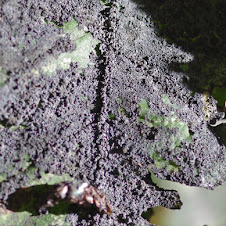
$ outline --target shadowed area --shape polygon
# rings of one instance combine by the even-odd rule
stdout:
[[[55,191],[56,187],[56,185],[51,185],[43,184],[45,185],[30,186],[32,187],[23,188],[19,189],[15,192],[10,195],[7,201],[7,209],[10,210],[14,212],[23,212],[25,211],[30,213],[34,216],[40,215],[40,211],[39,210],[43,207],[41,206],[45,205],[50,195]],[[86,218],[88,215],[95,215],[98,210],[95,206],[87,205],[83,205],[83,206],[76,204],[70,204],[66,201],[59,201],[59,203],[52,207],[47,209],[49,214],[53,214],[58,215],[70,213],[77,213],[81,218],[82,219]]]
[[[190,52],[195,55],[195,60],[188,64],[184,65],[180,65],[180,69],[187,72],[190,78],[188,82],[189,86],[195,91],[202,91],[207,90],[212,91],[214,87],[218,86],[220,87],[225,86],[226,82],[225,71],[226,73],[226,59],[225,55],[226,45],[224,41],[226,33],[225,30],[225,17],[226,5],[224,0],[202,0],[198,1],[192,0],[184,1],[176,0],[172,1],[168,0],[132,0],[140,5],[140,8],[150,15],[158,30],[159,35],[166,39],[170,43],[180,46],[186,51]]]
[[[188,85],[190,89],[196,92],[212,94],[214,98],[218,101],[218,111],[223,112],[225,111],[225,105],[226,97],[225,93],[226,81],[226,56],[225,58],[226,45],[225,41],[226,35],[225,20],[226,22],[226,4],[224,0],[202,0],[198,1],[192,0],[185,1],[175,0],[132,0],[140,5],[141,9],[151,16],[154,23],[158,31],[158,35],[166,39],[168,43],[180,46],[186,51],[190,52],[194,55],[194,59],[192,62],[184,64],[171,64],[172,70],[186,72],[187,77],[184,78],[184,82]],[[226,132],[226,125],[223,124],[211,129],[221,143],[226,144],[225,138]]]

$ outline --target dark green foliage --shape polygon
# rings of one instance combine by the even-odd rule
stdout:
[[[213,97],[218,101],[218,105],[220,106],[224,106],[226,101],[226,88],[215,87],[212,93]]]

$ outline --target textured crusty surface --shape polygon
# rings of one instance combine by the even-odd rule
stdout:
[[[29,155],[29,161],[35,169],[35,179],[39,179],[42,172],[59,175],[67,174],[76,179],[84,179],[105,193],[114,213],[110,216],[97,213],[89,214],[73,213],[67,214],[66,221],[74,225],[146,225],[150,224],[140,215],[149,208],[161,205],[170,208],[176,208],[180,202],[177,191],[165,191],[158,188],[151,182],[149,171],[151,167],[158,177],[196,186],[212,189],[224,181],[225,163],[225,147],[220,145],[208,127],[208,121],[204,120],[204,96],[196,92],[193,96],[183,82],[184,74],[169,70],[169,64],[173,62],[188,62],[194,59],[191,55],[157,37],[150,19],[136,4],[128,0],[115,0],[106,5],[101,1],[93,0],[87,1],[55,0],[5,1],[0,2],[0,68],[7,76],[7,83],[0,88],[0,148],[0,175],[6,175],[6,179],[0,184],[0,197],[3,203],[9,195],[24,186],[29,186],[29,177],[24,169],[25,156]],[[76,49],[68,35],[62,36],[63,30],[57,26],[74,19],[78,22],[80,30],[85,27],[100,44],[90,55],[88,67],[79,72],[77,63],[71,63],[68,70],[59,69],[51,76],[41,72],[37,73],[43,63],[51,56],[57,57],[63,52],[69,52]],[[167,143],[171,144],[171,135],[178,135],[176,127],[168,132],[161,127],[150,128],[143,122],[137,122],[140,115],[139,103],[144,99],[148,102],[148,114],[164,117],[175,117],[188,126],[191,137],[191,141],[183,141],[173,149],[167,148]],[[157,168],[150,148],[153,143],[157,146],[157,139],[166,144],[166,148],[155,146],[156,150],[164,160],[174,166],[179,166],[180,170],[171,173],[165,168]],[[171,103],[163,101],[163,95],[167,95]]]

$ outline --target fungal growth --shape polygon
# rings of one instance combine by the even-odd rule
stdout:
[[[59,203],[61,201],[65,201],[69,203],[69,204],[90,205],[94,205],[98,208],[100,212],[103,212],[109,215],[112,213],[110,206],[107,200],[105,195],[92,186],[85,182],[79,181],[74,182],[70,182],[66,181],[55,185],[55,187],[51,193],[48,197],[46,201],[46,204],[42,206],[39,210],[40,213],[48,213],[48,208],[52,207]]]

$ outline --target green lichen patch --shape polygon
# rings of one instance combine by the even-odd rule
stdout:
[[[155,162],[154,161],[154,166],[158,168],[159,169],[165,169],[166,167],[166,170],[170,173],[174,173],[180,171],[180,166],[176,164],[172,161],[168,161],[162,157],[160,156],[159,156],[158,152],[154,152],[152,155],[152,159],[153,158]]]
[[[8,77],[2,70],[1,66],[0,69],[0,87],[4,86],[6,84]]]
[[[163,94],[162,96],[162,100],[164,103],[164,104],[174,108],[175,109],[179,109],[179,108],[176,104],[172,104],[167,94]]]
[[[79,30],[78,27],[78,22],[73,19],[71,21],[67,22],[64,23],[63,27],[62,27],[65,33],[70,34],[71,40],[75,41],[79,38],[84,36],[85,35],[85,31],[83,30]],[[85,29],[86,31],[86,28]]]
[[[171,105],[171,103],[167,94],[163,94],[162,97],[162,101],[167,105]]]
[[[41,174],[41,178],[38,180],[31,181],[29,184],[29,186],[39,185],[42,184],[46,184],[51,185],[59,183],[63,181],[71,181],[74,179],[67,174],[61,175],[56,175],[48,173],[46,173],[42,172]]]
[[[144,98],[139,104],[140,110],[140,116],[138,117],[138,121],[139,123],[143,121],[145,118],[145,116],[149,110],[149,107],[147,102]]]
[[[159,115],[155,115],[151,114],[147,115],[149,108],[146,100],[142,100],[139,104],[140,110],[141,108],[140,115],[138,118],[138,122],[142,122],[142,121],[149,127],[158,129],[158,131],[155,137],[155,139],[152,143],[151,148],[152,153],[155,151],[159,152],[161,150],[172,150],[181,146],[183,142],[190,142],[191,138],[191,137],[187,123],[183,122],[175,115],[164,117]],[[163,99],[166,104],[170,104],[169,98],[165,95]]]
[[[44,74],[53,75],[55,74],[57,70],[61,69],[65,70],[69,68],[71,63],[77,63],[79,72],[83,69],[88,67],[89,60],[89,56],[92,51],[94,51],[96,46],[99,42],[98,40],[93,38],[91,34],[86,31],[86,29],[82,30],[78,29],[78,23],[73,19],[72,21],[64,23],[63,29],[66,34],[69,34],[71,39],[74,44],[76,49],[75,51],[62,53],[56,58],[52,57],[49,58],[42,68],[42,71]]]
[[[101,1],[105,6],[110,7],[112,6],[112,3],[108,0],[101,0]]]
[[[190,141],[191,137],[189,131],[189,129],[187,123],[181,121],[176,117],[178,116],[173,116],[165,117],[153,115],[149,115],[147,121],[146,119],[146,124],[151,128],[160,128],[158,136],[158,141],[155,142],[155,148],[159,149],[158,148],[158,147],[168,149],[167,146],[168,148],[169,143],[171,144],[169,148],[171,150],[175,149],[176,147],[180,147],[181,143],[184,141]],[[167,137],[167,140],[163,139]]]
[[[19,213],[15,213],[10,211],[6,211],[8,212],[4,214],[0,214],[0,225],[6,226],[17,225],[27,225],[23,223],[27,222],[26,221],[31,215],[30,213],[26,212]]]
[[[5,214],[0,214],[0,225],[4,226],[23,225],[34,225],[38,226],[49,225],[58,225],[63,226],[70,225],[65,222],[65,215],[57,215],[51,214],[39,216],[32,216],[29,212],[23,211],[25,212],[13,212],[9,211]]]
[[[61,215],[47,214],[49,215],[39,216],[32,217],[27,221],[31,223],[29,225],[43,226],[44,225],[58,225],[63,226],[70,225],[69,223],[65,222],[66,215]]]
[[[121,115],[126,115],[124,116],[129,117],[129,113],[127,112],[125,108],[121,107],[120,106],[119,110],[118,110]]]
[[[25,171],[32,163],[30,160],[30,158],[28,154],[27,153],[24,157],[24,161],[22,163],[22,171]]]
[[[6,181],[7,175],[6,173],[5,173],[1,174],[0,175],[0,183],[4,181],[5,179]]]

